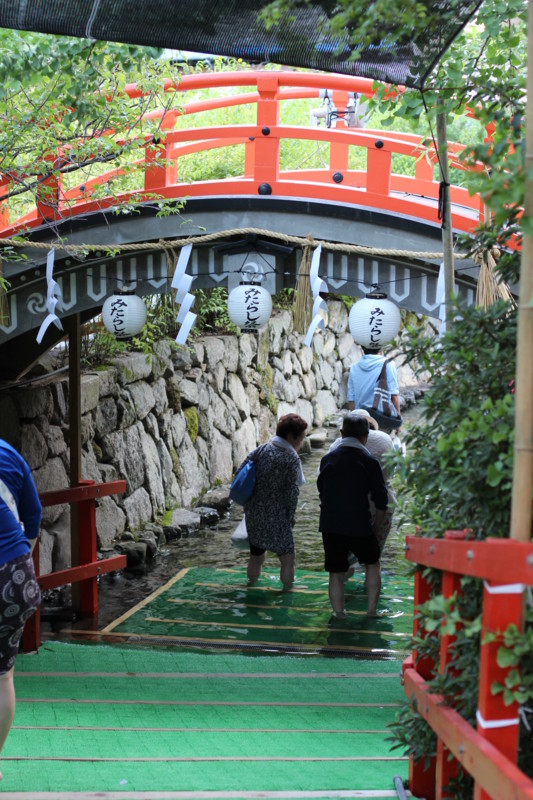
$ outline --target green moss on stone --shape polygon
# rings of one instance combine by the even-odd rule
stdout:
[[[183,412],[186,420],[187,429],[191,440],[194,444],[197,438],[199,426],[198,415],[196,408],[192,407],[187,407],[189,408],[185,408]]]

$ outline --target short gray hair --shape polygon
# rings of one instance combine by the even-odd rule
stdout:
[[[368,435],[369,431],[369,425],[368,418],[364,414],[351,412],[344,417],[341,430],[345,436],[350,436],[358,438]]]

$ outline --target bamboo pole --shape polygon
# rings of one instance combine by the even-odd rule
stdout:
[[[521,260],[519,309],[518,315],[517,357],[515,383],[515,436],[510,538],[525,542],[532,539],[533,459],[533,360],[531,355],[533,344],[533,237],[524,231]],[[533,220],[533,180],[531,176],[533,168],[533,114],[528,112],[526,122],[526,137],[525,166],[526,182],[524,212],[524,218]],[[528,52],[527,97],[529,106],[533,97],[533,0],[528,1]]]
[[[444,267],[444,282],[447,325],[449,326],[452,321],[451,317],[450,302],[455,290],[453,234],[451,216],[450,193],[450,185],[446,114],[445,110],[438,110],[436,120],[437,142],[440,163],[443,199],[442,226],[443,259]]]

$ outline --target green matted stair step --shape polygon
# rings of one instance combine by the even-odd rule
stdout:
[[[407,759],[397,751],[391,751],[387,726],[393,719],[403,698],[400,660],[325,657],[299,654],[270,656],[218,651],[196,652],[185,649],[150,649],[133,645],[47,642],[36,655],[19,656],[16,666],[17,709],[14,725],[3,751],[1,793],[13,798],[68,800],[87,798],[172,798],[182,800],[238,800],[248,798],[305,798],[395,797],[393,776],[407,777]]]
[[[362,572],[346,583],[347,620],[332,619],[328,596],[328,578],[325,573],[297,571],[293,590],[282,592],[278,573],[264,571],[259,581],[252,586],[247,585],[245,570],[189,568],[183,570],[164,586],[137,606],[101,631],[103,636],[130,641],[144,641],[158,644],[273,651],[359,654],[364,657],[402,657],[412,630],[412,581],[384,575],[379,616],[371,619],[366,614],[366,597]]]
[[[4,779],[0,791],[14,800],[88,800],[94,797],[139,800],[251,800],[259,797],[283,800],[398,797],[392,781],[407,778],[407,759],[390,745],[388,728],[403,701],[401,662],[412,626],[412,586],[409,580],[385,576],[379,618],[368,619],[362,575],[350,580],[346,589],[348,620],[333,620],[329,608],[326,573],[298,572],[292,592],[282,592],[278,574],[266,571],[256,585],[248,587],[244,570],[183,569],[172,580],[100,632],[91,643],[48,641],[36,655],[19,656],[16,666],[17,709],[14,725],[2,754]]]

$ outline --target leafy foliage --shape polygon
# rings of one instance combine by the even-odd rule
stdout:
[[[430,389],[425,398],[421,425],[412,427],[406,437],[408,456],[397,465],[407,493],[409,518],[426,535],[441,538],[445,529],[468,528],[476,538],[507,535],[509,527],[514,415],[512,387],[515,369],[516,313],[507,305],[502,303],[487,309],[461,309],[461,316],[437,344],[419,328],[408,328],[409,338],[404,344],[404,359],[430,374]]]

